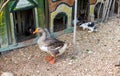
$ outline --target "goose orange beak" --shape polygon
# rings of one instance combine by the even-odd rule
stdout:
[[[40,31],[36,28],[34,32],[32,33],[35,34],[39,32]]]

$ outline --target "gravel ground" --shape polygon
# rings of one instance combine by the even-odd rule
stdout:
[[[72,45],[68,48],[65,53],[57,58],[56,63],[52,65],[45,61],[44,59],[48,54],[39,50],[38,46],[36,45],[31,46],[24,48],[17,49],[5,54],[0,56],[0,74],[3,72],[11,72],[16,76],[120,76],[120,67],[118,66],[114,66],[119,63],[120,57],[120,19],[116,18],[112,18],[106,23],[102,23],[97,25],[98,32],[88,33],[87,30],[84,31],[80,29],[77,29],[76,38],[76,46],[73,50],[73,46]],[[59,39],[66,42],[70,44],[72,44],[73,38],[73,33],[68,33],[70,34],[66,34],[59,36],[58,40]]]

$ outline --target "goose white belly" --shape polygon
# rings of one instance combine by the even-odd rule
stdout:
[[[48,47],[44,46],[39,46],[42,51],[48,52]]]
[[[41,51],[43,51],[48,52],[48,48],[47,45],[46,47],[44,43],[38,40],[38,42],[37,43]]]

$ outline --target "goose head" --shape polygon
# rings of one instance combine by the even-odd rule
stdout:
[[[33,34],[42,33],[44,32],[44,29],[40,28],[36,28],[34,32],[33,33]]]
[[[40,36],[38,40],[38,44],[39,43],[42,41],[44,41],[47,37],[45,30],[42,28],[36,28],[34,32],[32,33],[34,34],[38,34],[36,33],[40,34]]]

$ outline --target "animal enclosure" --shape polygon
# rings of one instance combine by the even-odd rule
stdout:
[[[17,48],[28,46],[36,43],[37,41],[37,37],[40,35],[33,35],[32,33],[36,27],[41,27],[48,28],[46,29],[50,32],[51,36],[56,37],[62,34],[71,32],[73,31],[73,27],[72,23],[74,19],[75,0],[0,0],[0,41],[0,52],[1,52]],[[107,0],[78,0],[77,7],[77,16],[78,20],[87,22],[89,21],[93,21],[99,19],[104,18],[103,20],[107,19],[108,17],[113,15],[115,14],[119,14],[119,2],[116,0],[111,1]],[[106,7],[108,8],[105,8]],[[101,12],[98,12],[99,11]]]

